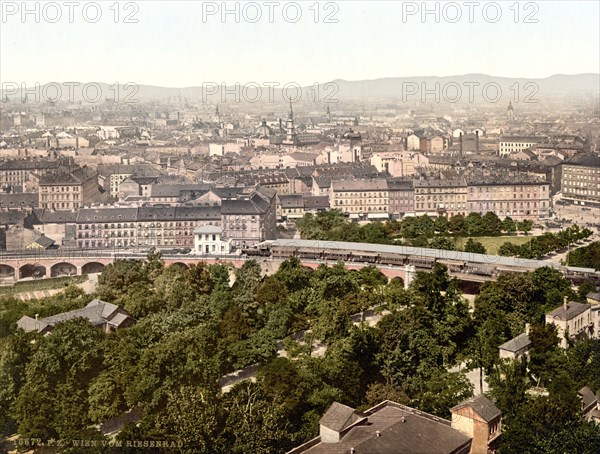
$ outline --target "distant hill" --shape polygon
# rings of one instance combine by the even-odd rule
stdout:
[[[493,100],[496,96],[496,83],[502,91],[502,97],[507,99],[511,97],[515,99],[517,87],[519,91],[519,99],[529,95],[533,98],[554,98],[582,94],[600,94],[600,74],[589,73],[574,75],[555,75],[546,78],[536,79],[496,77],[483,74],[469,74],[456,76],[438,77],[400,77],[358,81],[335,80],[334,83],[339,86],[339,98],[401,98],[404,90],[408,99],[417,99],[423,89],[430,90],[437,90],[443,98],[453,99],[458,96],[455,86],[461,87],[463,100],[468,100],[470,86],[476,98],[483,98],[483,89],[488,84],[486,97]],[[415,88],[415,83],[418,90],[416,95],[409,95]],[[433,93],[425,99],[434,100]],[[435,88],[438,82],[439,89]]]
[[[474,94],[475,102],[488,101],[498,97],[498,87],[501,92],[501,101],[506,103],[510,99],[521,103],[528,95],[530,100],[539,99],[541,102],[573,96],[598,96],[600,92],[600,74],[586,73],[588,74],[565,75],[561,74],[538,79],[495,77],[483,74],[471,74],[441,77],[424,76],[383,78],[371,80],[353,81],[338,79],[322,85],[320,90],[320,101],[343,100],[391,99],[412,102],[419,101],[424,90],[438,92],[442,100],[453,102],[457,99],[469,103],[469,89]],[[136,100],[141,101],[161,101],[182,99],[195,104],[203,101],[213,104],[221,102],[220,89],[213,93],[209,90],[205,95],[201,85],[195,87],[173,88],[144,85],[126,87],[122,83],[118,88],[113,85],[102,83],[95,83],[87,89],[87,102],[98,102],[104,100],[114,100],[121,102]],[[48,84],[38,88],[38,98],[46,102],[57,93],[56,87]],[[241,101],[252,101],[258,93],[251,88],[238,90]],[[74,102],[81,102],[84,97],[84,82],[72,89]],[[6,91],[0,92],[3,101],[7,94],[12,102],[17,103],[21,98],[21,92],[13,93],[9,91],[5,82]],[[69,100],[69,86],[61,84],[61,100],[65,101]],[[269,88],[263,86],[261,101],[269,102]],[[314,94],[314,87],[303,87],[303,93],[307,99]],[[284,99],[281,90],[274,90],[274,99],[278,102]],[[227,102],[234,102],[233,87],[228,87]],[[433,102],[435,98],[432,93],[426,96],[426,102]],[[28,102],[34,102],[35,97],[31,92],[28,96]]]

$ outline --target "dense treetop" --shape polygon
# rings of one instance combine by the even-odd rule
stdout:
[[[438,265],[429,273],[419,272],[407,291],[399,278],[390,281],[373,266],[350,272],[341,263],[310,269],[293,257],[283,262],[275,274],[263,277],[259,263],[250,260],[237,270],[225,263],[165,267],[159,254],[151,253],[145,261],[118,260],[107,266],[100,277],[96,295],[86,297],[74,288],[51,298],[23,303],[7,298],[0,300],[2,326],[0,362],[0,424],[5,435],[16,431],[23,437],[47,439],[104,439],[96,425],[134,408],[142,411],[141,423],[127,425],[118,436],[120,440],[170,440],[183,443],[185,453],[281,453],[318,435],[318,420],[334,400],[363,410],[388,398],[448,418],[449,408],[472,395],[473,387],[463,373],[448,371],[460,362],[482,367],[490,377],[492,396],[505,414],[505,452],[516,452],[520,439],[535,452],[563,452],[572,441],[580,452],[591,452],[599,432],[576,416],[576,390],[585,384],[600,390],[600,342],[585,341],[566,351],[557,347],[556,333],[540,325],[545,311],[558,305],[564,296],[582,299],[556,271],[544,267],[532,273],[503,275],[497,282],[485,284],[472,312],[444,266]],[[85,306],[93,296],[123,306],[138,322],[109,336],[82,319],[60,323],[48,337],[16,330],[15,322],[21,315],[47,315]],[[528,363],[511,365],[498,360],[498,345],[523,331],[525,323],[532,323],[534,348]],[[260,365],[255,383],[247,381],[236,385],[227,393],[222,392],[220,378],[226,374],[253,364]],[[352,323],[351,316],[372,307],[384,313],[376,326]],[[533,386],[545,386],[551,397],[535,397],[525,392]]]

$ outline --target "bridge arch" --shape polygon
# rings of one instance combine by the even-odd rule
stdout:
[[[83,275],[87,274],[91,274],[98,273],[102,272],[105,266],[105,265],[99,262],[91,262],[84,264],[82,267],[82,273]]]
[[[28,278],[37,278],[46,277],[46,267],[40,264],[25,264],[19,268],[19,279]]]
[[[9,265],[4,264],[0,264],[0,280],[14,280],[16,276],[15,275],[15,268]]]
[[[50,277],[67,276],[77,275],[77,267],[71,263],[65,262],[59,262],[50,267]]]

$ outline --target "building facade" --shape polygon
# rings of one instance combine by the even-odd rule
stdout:
[[[426,214],[430,216],[435,216],[442,215],[450,217],[459,214],[466,215],[468,211],[467,198],[467,185],[464,178],[454,179],[414,180],[414,197],[415,215],[421,215]]]
[[[600,156],[592,153],[577,155],[565,162],[562,166],[561,191],[563,199],[582,205],[590,205],[600,207]]]
[[[544,181],[504,181],[494,182],[494,178],[487,176],[488,182],[485,177],[468,179],[467,202],[468,212],[474,212],[482,214],[493,212],[501,218],[507,216],[517,220],[542,218],[548,216],[550,207],[550,184]]]
[[[330,209],[338,209],[348,214],[352,218],[356,218],[365,217],[373,219],[383,219],[389,217],[388,211],[389,207],[388,194],[389,196],[387,181],[384,179],[372,179],[370,180],[335,180],[331,182],[330,197]]]
[[[43,208],[59,210],[76,210],[82,207],[102,200],[102,196],[99,190],[97,176],[96,172],[86,167],[79,167],[69,172],[65,171],[49,172],[44,174],[39,177],[39,184],[40,206]]]

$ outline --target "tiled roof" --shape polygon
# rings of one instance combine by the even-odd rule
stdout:
[[[457,410],[464,407],[471,407],[475,413],[476,413],[488,423],[500,416],[501,416],[501,411],[495,406],[493,402],[483,395],[479,395],[461,403],[451,409],[451,411]]]
[[[332,191],[367,191],[371,190],[380,191],[387,191],[388,189],[387,181],[384,179],[376,179],[368,180],[359,179],[355,180],[340,180],[332,181]]]
[[[337,432],[340,432],[362,417],[352,408],[337,402],[334,402],[329,408],[325,414],[320,420],[319,423],[324,426]]]
[[[583,154],[579,154],[574,156],[566,161],[565,164],[574,165],[578,165],[582,166],[600,168],[600,156],[596,154],[592,153],[587,153]]]
[[[37,320],[26,316],[22,317],[16,324],[27,332],[35,330],[40,332],[49,327],[53,327],[60,322],[66,321],[81,317],[86,319],[92,324],[96,326],[101,325],[106,323],[116,327],[121,326],[125,321],[132,320],[126,313],[120,312],[121,316],[117,316],[119,313],[119,306],[96,299],[94,299],[84,308],[58,314]]]
[[[408,454],[448,454],[468,450],[472,438],[451,427],[450,422],[406,406],[387,401],[371,410],[367,410],[364,415],[358,414],[359,418],[363,416],[368,417],[362,422],[358,418],[355,426],[350,427],[338,443],[322,443],[319,436],[304,446],[294,449],[289,453],[332,454],[348,454],[353,447],[356,454],[395,454],[399,453]],[[336,412],[326,419],[327,414],[321,419],[321,423],[327,427],[336,427],[332,430],[349,425],[345,417],[351,417],[350,411],[354,409],[335,403],[327,413],[335,406]]]
[[[531,345],[531,342],[527,333],[523,333],[510,340],[499,346],[499,349],[515,353]]]
[[[570,320],[580,314],[584,312],[592,306],[588,304],[584,304],[576,302],[569,302],[566,306],[562,305],[546,315],[554,318],[558,318],[562,320]]]

